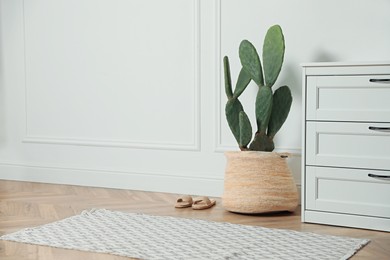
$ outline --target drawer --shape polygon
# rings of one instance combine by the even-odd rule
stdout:
[[[306,85],[306,120],[342,121],[375,122],[390,122],[390,81],[380,81],[390,79],[390,70],[389,75],[353,76],[307,76]]]
[[[386,170],[390,169],[390,131],[369,130],[374,127],[381,129],[390,128],[390,123],[385,124],[381,123],[355,123],[333,122],[306,122],[306,165],[317,166],[324,166],[347,167]]]
[[[370,174],[390,177],[390,171],[380,171],[351,169],[324,167],[316,167],[306,166],[306,210],[323,211],[327,212],[352,214],[388,218],[390,217],[390,179],[369,177]]]

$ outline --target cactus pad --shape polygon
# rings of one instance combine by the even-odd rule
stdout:
[[[251,43],[247,40],[243,40],[240,45],[239,48],[239,55],[241,63],[246,72],[247,72],[257,85],[260,86],[264,85],[262,69],[260,59],[256,50],[252,43]]]
[[[285,48],[284,36],[283,35],[282,30],[279,25],[275,25],[270,27],[266,34],[263,46],[263,54],[262,54],[264,70],[264,74],[266,86],[272,87],[276,81],[280,72],[283,63]]]

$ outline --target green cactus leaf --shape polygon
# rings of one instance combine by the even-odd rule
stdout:
[[[246,148],[250,141],[251,141],[252,135],[252,129],[250,121],[248,117],[244,111],[241,111],[239,114],[239,119],[240,133],[240,137],[239,144],[240,148]]]
[[[272,101],[273,97],[271,88],[264,86],[260,87],[256,98],[255,108],[257,125],[258,127],[258,132],[263,133],[265,133],[268,126],[268,124],[270,117],[272,109]]]
[[[239,115],[242,110],[243,112],[243,107],[240,101],[237,99],[232,98],[226,103],[225,112],[228,123],[229,126],[237,142],[240,143],[240,134]]]
[[[231,99],[233,97],[232,88],[231,78],[230,69],[229,60],[227,56],[225,56],[223,60],[224,68],[224,72],[225,88],[225,92],[228,98],[229,99]]]
[[[255,136],[255,137],[249,148],[250,150],[259,151],[273,151],[274,149],[274,142],[268,136],[263,133],[257,133]]]
[[[276,81],[281,70],[283,62],[285,50],[285,43],[283,33],[281,28],[279,25],[275,25],[270,27],[265,37],[263,47],[263,52],[262,56],[264,69],[264,74],[266,86],[272,87]]]
[[[242,68],[238,77],[237,82],[233,95],[234,98],[238,98],[242,93],[248,85],[250,83],[251,79],[250,75],[246,72],[244,68]]]
[[[255,82],[258,86],[263,86],[264,84],[262,69],[261,63],[257,52],[254,46],[247,40],[243,40],[240,45],[239,48],[239,54],[240,60],[242,65],[245,70]]]
[[[282,86],[276,90],[273,96],[273,106],[271,115],[268,127],[268,132],[267,134],[272,140],[275,135],[280,129],[286,120],[290,110],[292,102],[292,97],[291,92],[288,86]]]

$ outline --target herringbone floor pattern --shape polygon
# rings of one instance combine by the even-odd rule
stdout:
[[[272,228],[279,228],[313,232],[323,234],[337,235],[372,239],[370,243],[352,259],[390,259],[390,233],[301,223],[298,209],[295,214],[284,213],[255,216],[241,215],[228,212],[221,207],[220,199],[217,199],[217,206],[207,210],[197,211],[190,209],[177,209],[173,207],[177,194],[122,190],[36,183],[8,181],[0,180],[0,235],[13,232],[23,228],[45,224],[77,214],[86,209],[97,208],[103,208],[128,212],[136,212],[154,215],[166,215],[180,217],[229,222],[238,224],[257,225]],[[0,241],[0,259],[7,260],[29,260],[33,259],[46,260],[70,260],[86,259],[99,260],[116,260],[128,258],[70,250],[24,244],[5,241]],[[180,240],[177,245],[180,247]]]

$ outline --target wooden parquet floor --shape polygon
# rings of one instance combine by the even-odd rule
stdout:
[[[301,223],[299,208],[294,214],[284,213],[252,216],[236,214],[225,211],[221,206],[221,200],[217,198],[217,206],[207,210],[195,211],[190,208],[184,209],[177,209],[173,207],[178,194],[173,194],[123,190],[37,183],[8,181],[0,180],[0,235],[7,234],[25,228],[44,224],[75,215],[86,209],[97,208],[103,208],[128,212],[136,212],[154,215],[165,215],[169,216],[229,222],[233,223],[312,232],[322,234],[337,235],[371,239],[370,243],[356,254],[352,259],[356,260],[363,259],[390,259],[390,233],[339,227]],[[105,260],[116,260],[128,258],[109,255],[31,245],[6,241],[0,241],[0,260],[29,260],[33,259],[46,260],[76,260],[80,259]]]

